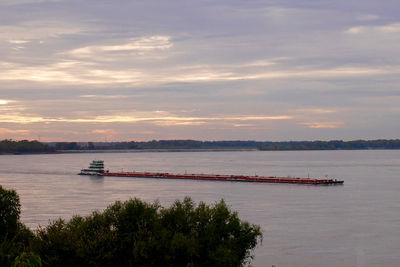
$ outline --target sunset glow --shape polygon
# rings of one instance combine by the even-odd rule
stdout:
[[[111,5],[103,1],[4,0],[0,4],[0,43],[0,134],[1,138],[56,140],[103,140],[105,135],[124,140],[138,139],[145,140],[174,138],[199,139],[311,140],[397,138],[400,131],[398,104],[400,68],[400,18],[394,11],[397,4],[362,2],[363,9],[336,2],[335,7],[322,2],[318,5],[302,1],[294,3],[279,1],[273,3],[252,1],[214,2],[157,2],[118,1]]]

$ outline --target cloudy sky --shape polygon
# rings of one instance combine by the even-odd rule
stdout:
[[[0,139],[39,139],[43,141],[111,141],[167,139],[230,140],[307,140],[399,138],[400,128],[400,2],[396,0],[342,0],[330,1],[314,0],[284,1],[264,0],[197,1],[179,0],[164,1],[94,0],[0,0]]]

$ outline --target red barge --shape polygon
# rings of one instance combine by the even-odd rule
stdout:
[[[111,176],[116,177],[130,177],[147,178],[170,179],[199,180],[225,181],[238,182],[248,182],[271,183],[285,183],[300,184],[323,185],[339,185],[345,182],[334,179],[318,179],[304,178],[282,177],[247,176],[245,175],[229,175],[207,174],[177,174],[154,172],[111,172],[104,170],[104,161],[92,161],[88,169],[82,169],[79,175]]]

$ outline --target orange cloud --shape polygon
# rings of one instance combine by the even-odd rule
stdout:
[[[307,123],[301,123],[299,124],[304,125],[310,128],[314,128],[316,129],[323,128],[332,129],[336,128],[340,128],[342,127],[344,123],[342,122],[311,122]]]
[[[270,116],[226,116],[204,117],[182,117],[166,114],[163,117],[160,112],[156,112],[150,116],[138,116],[140,115],[122,116],[117,115],[109,116],[99,116],[91,118],[77,119],[70,119],[61,117],[55,118],[49,118],[37,116],[29,116],[10,114],[0,115],[0,122],[15,123],[19,123],[23,124],[27,123],[48,122],[58,122],[81,123],[109,123],[120,122],[124,123],[149,122],[154,122],[159,123],[164,121],[170,123],[191,125],[198,125],[206,123],[208,121],[251,121],[274,120],[289,120],[295,117],[286,115]]]

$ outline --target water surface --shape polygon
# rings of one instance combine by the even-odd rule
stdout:
[[[168,206],[175,200],[190,196],[197,202],[204,201],[210,204],[223,198],[232,209],[238,211],[241,218],[260,225],[264,232],[264,243],[256,249],[253,265],[258,266],[347,266],[400,266],[400,150],[365,151],[306,151],[274,152],[262,151],[223,152],[159,152],[83,154],[27,155],[12,155],[0,156],[0,182],[4,187],[16,189],[21,197],[22,207],[22,221],[33,229],[59,217],[68,219],[74,214],[85,215],[96,209],[102,210],[116,200],[126,200],[135,196],[146,201],[159,200],[162,205]],[[189,172],[198,173],[237,174],[275,176],[294,176],[322,178],[326,175],[346,181],[343,186],[316,186],[308,185],[243,183],[188,180],[190,181],[118,177],[97,178],[75,175],[93,159],[104,160],[107,168],[113,171],[155,171],[179,173]]]

